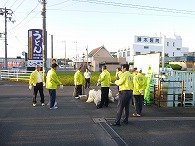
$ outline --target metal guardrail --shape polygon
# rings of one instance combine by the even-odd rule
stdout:
[[[29,81],[30,73],[31,75],[32,71],[20,70],[14,70],[16,71],[10,70],[0,70],[0,79],[3,80],[3,79],[6,80],[22,81]]]

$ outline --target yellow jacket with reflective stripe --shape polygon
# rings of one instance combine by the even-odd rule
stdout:
[[[74,83],[77,85],[83,85],[84,81],[84,76],[82,74],[80,70],[78,70],[74,75]]]
[[[29,85],[37,86],[36,85],[38,77],[38,74],[36,70],[34,71],[30,74]],[[41,74],[42,78],[42,82],[44,82],[44,77],[42,72],[40,71],[38,72]]]
[[[126,72],[122,73],[120,79],[115,81],[115,83],[118,87],[119,85],[119,91],[126,90],[133,90],[133,78],[130,72],[128,71],[124,71]]]
[[[57,89],[57,86],[61,84],[61,82],[59,80],[55,70],[52,68],[48,71],[46,79],[46,88],[49,89]]]
[[[98,82],[100,82],[102,88],[103,87],[110,87],[110,85],[111,79],[110,74],[107,70],[103,70],[101,74],[99,76]]]
[[[133,81],[134,87],[133,91],[133,95],[144,95],[145,94],[145,90],[147,85],[147,77],[141,73],[138,73],[138,74],[134,76]],[[140,94],[139,90],[140,90],[144,91],[141,93]]]

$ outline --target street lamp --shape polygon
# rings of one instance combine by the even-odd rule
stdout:
[[[88,67],[88,47],[87,45],[86,50],[87,56],[86,54],[87,58],[87,69]]]
[[[12,23],[16,22],[12,20],[12,17],[7,17],[9,15],[11,15],[12,16],[13,12],[11,9],[6,9],[6,7],[4,8],[0,8],[0,15],[4,15],[5,17],[4,16],[5,20],[5,34],[4,32],[5,38],[5,66],[4,64],[6,71],[8,68],[7,63],[8,65],[7,58],[7,44],[8,46],[7,41],[7,18],[9,18],[9,21],[14,22]]]
[[[66,72],[66,41],[61,41],[65,43],[65,54],[64,65],[64,69]]]

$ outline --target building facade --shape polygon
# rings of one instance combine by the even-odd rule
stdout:
[[[101,71],[102,66],[105,65],[107,66],[108,71],[115,71],[117,67],[120,67],[122,63],[123,64],[127,62],[126,61],[125,58],[118,57],[111,55],[111,53],[103,46],[96,48],[91,51],[88,55],[88,58],[82,58],[82,60],[79,60],[78,58],[77,62],[72,61],[74,62],[72,63],[76,63],[78,67],[89,68],[90,71]]]
[[[133,62],[134,62],[134,56],[137,55],[155,53],[160,53],[162,57],[162,52],[164,52],[164,54],[166,57],[170,57],[185,56],[189,52],[189,48],[185,47],[182,46],[182,40],[181,36],[175,35],[171,38],[165,37],[160,37],[142,36],[134,36],[134,42],[131,46],[126,49],[122,49],[118,50],[118,56],[120,57],[124,57],[128,63]]]

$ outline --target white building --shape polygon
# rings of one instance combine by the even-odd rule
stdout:
[[[164,50],[165,56],[170,57],[185,56],[189,52],[189,48],[185,47],[182,46],[182,40],[181,36],[174,35],[174,37],[173,38],[163,37],[159,37],[141,36],[134,36],[134,42],[131,47],[130,47],[123,49],[118,50],[118,56],[121,57],[125,57],[127,62],[133,62],[134,60],[134,55],[147,54],[152,53],[156,53],[158,52],[162,54],[164,48]]]

